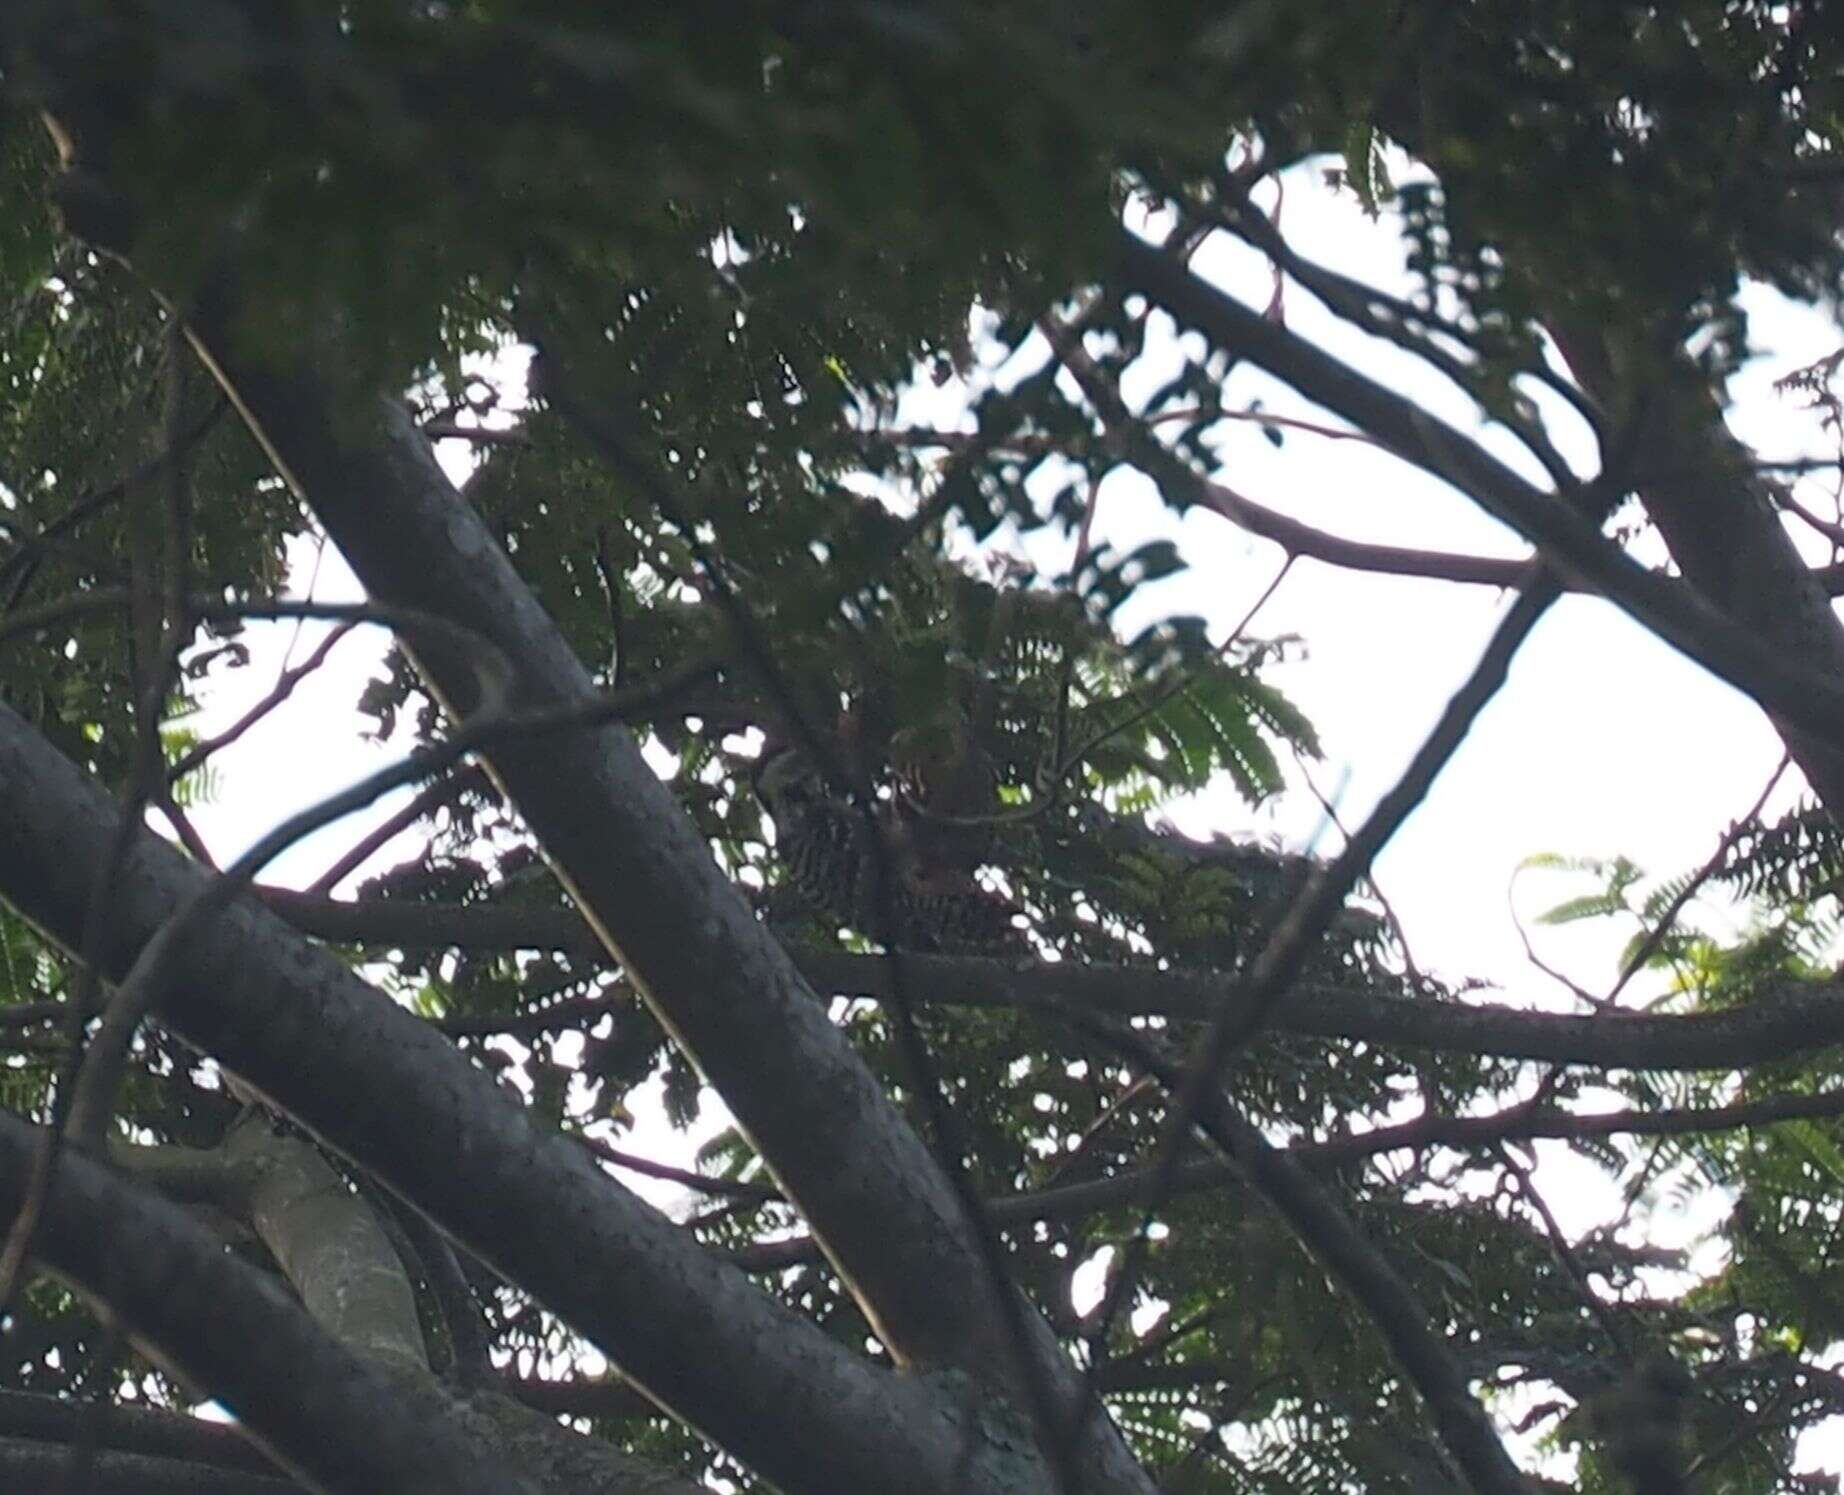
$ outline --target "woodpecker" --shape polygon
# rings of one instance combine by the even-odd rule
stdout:
[[[979,885],[970,869],[926,856],[924,838],[916,836],[913,813],[898,799],[879,805],[869,814],[830,791],[819,771],[791,746],[766,748],[753,773],[755,794],[776,826],[776,849],[791,888],[815,911],[901,948],[939,953],[1021,953],[1028,947],[1009,901]]]

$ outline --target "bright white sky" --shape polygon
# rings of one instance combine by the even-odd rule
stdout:
[[[1539,625],[1502,690],[1429,798],[1379,860],[1375,877],[1404,924],[1419,966],[1452,977],[1487,977],[1518,1002],[1561,1004],[1558,985],[1529,966],[1508,908],[1507,888],[1518,863],[1535,852],[1627,857],[1666,876],[1701,865],[1730,821],[1749,808],[1781,757],[1780,741],[1751,704],[1601,602],[1568,597]],[[1361,574],[1299,561],[1250,632],[1302,635],[1310,656],[1272,675],[1317,724],[1328,759],[1313,774],[1353,826],[1391,784],[1475,661],[1504,603],[1487,589]],[[1523,547],[1467,501],[1371,447],[1292,432],[1278,451],[1252,426],[1235,429],[1221,442],[1222,478],[1248,497],[1345,536],[1446,550],[1518,555]],[[292,705],[219,758],[220,796],[196,815],[207,840],[227,860],[287,813],[349,783],[403,749],[358,740],[352,703],[380,648],[373,637],[342,642],[333,665],[302,686]],[[1175,524],[1144,480],[1118,475],[1103,488],[1095,536],[1128,547],[1158,533],[1177,536],[1191,569],[1149,591],[1138,621],[1154,613],[1201,613],[1222,638],[1272,580],[1282,558],[1278,549],[1202,512]],[[1817,418],[1772,391],[1772,380],[1833,351],[1843,340],[1828,317],[1759,291],[1747,298],[1761,355],[1734,383],[1733,428],[1768,458],[1827,454]],[[1345,273],[1405,294],[1404,256],[1389,220],[1377,224],[1306,171],[1289,178],[1283,227],[1301,252]],[[1469,428],[1468,404],[1422,367],[1339,326],[1302,289],[1288,287],[1288,325]],[[1226,790],[1171,810],[1187,831],[1257,833],[1301,848],[1323,829],[1320,805],[1302,790],[1252,812]],[[1605,990],[1630,926],[1530,930],[1541,954],[1591,990]],[[263,694],[294,626],[257,625],[249,632],[260,660],[214,699],[197,726],[213,732]],[[1249,251],[1212,243],[1195,260],[1198,270],[1257,307],[1271,294],[1270,270]],[[268,878],[308,883],[376,819],[358,816],[288,853]],[[1584,1226],[1613,1204],[1578,1170],[1545,1169],[1552,1205]],[[1269,412],[1327,418],[1266,377],[1242,368],[1231,377],[1230,408],[1258,395]],[[1519,884],[1525,916],[1586,887],[1556,874],[1532,873]],[[955,423],[953,385],[906,401],[905,424]],[[314,594],[326,601],[358,595],[350,573],[328,552]],[[684,1158],[686,1144],[645,1121],[630,1145]],[[1652,1217],[1659,1236],[1680,1239],[1695,1221]],[[1581,433],[1565,423],[1553,433],[1574,460],[1582,454]],[[1803,788],[1791,773],[1773,803],[1788,804]],[[1808,503],[1829,513],[1829,496],[1811,484]],[[466,454],[450,442],[443,456],[459,472]],[[308,627],[292,656],[302,658],[319,631]],[[1150,358],[1142,393],[1165,377]],[[1493,436],[1503,457],[1517,448]]]

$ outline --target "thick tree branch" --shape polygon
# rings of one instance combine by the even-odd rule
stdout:
[[[378,1371],[345,1351],[271,1279],[225,1255],[219,1243],[172,1205],[133,1189],[90,1160],[65,1151],[48,1191],[31,1247],[34,1259],[112,1314],[155,1359],[224,1402],[282,1464],[317,1488],[356,1494],[382,1489],[507,1495],[532,1488],[454,1426],[400,1409]],[[37,1129],[8,1116],[0,1117],[0,1208],[15,1212],[22,1202],[40,1144]]]
[[[611,725],[492,746],[487,766],[544,844],[571,894],[669,1030],[705,1072],[805,1215],[899,1362],[952,1365],[981,1377],[1010,1379],[1014,1344],[970,1221],[940,1167],[715,862],[625,730]],[[190,319],[193,342],[295,490],[310,504],[374,598],[481,626],[515,665],[517,707],[562,707],[594,696],[590,677],[477,515],[460,500],[403,408],[381,400],[368,419],[354,415],[319,369],[247,358],[236,336],[238,302],[223,281]],[[415,640],[417,665],[456,720],[479,704],[473,669],[441,640]],[[1091,1418],[1082,1458],[1098,1477],[1126,1488],[1144,1488],[1146,1479],[1105,1417]],[[1024,1349],[1036,1378],[1072,1409],[1086,1394],[1047,1326],[1034,1320]]]
[[[428,1370],[428,1361],[413,1289],[393,1246],[369,1207],[312,1147],[298,1137],[281,1133],[256,1109],[242,1116],[224,1141],[224,1153],[245,1183],[241,1209],[317,1322],[356,1355]]]
[[[481,1304],[452,1243],[414,1209],[380,1194],[384,1207],[389,1209],[405,1245],[421,1266],[430,1291],[434,1295],[445,1328],[449,1358],[440,1369],[445,1378],[468,1390],[487,1384],[492,1374],[492,1338]],[[633,1394],[645,1402],[638,1390]]]
[[[387,1369],[398,1403],[469,1430],[478,1446],[495,1449],[549,1495],[575,1495],[583,1489],[659,1492],[663,1495],[693,1495],[696,1486],[599,1441],[583,1437],[483,1386],[455,1397],[430,1374],[413,1289],[397,1250],[373,1207],[378,1195],[354,1192],[312,1145],[253,1109],[236,1122],[221,1148],[221,1162],[240,1186],[239,1206],[315,1321],[367,1364]]]
[[[170,1201],[227,1207],[243,1193],[245,1185],[236,1166],[221,1149],[204,1150],[171,1144],[141,1146],[113,1136],[108,1142],[107,1156],[112,1166]]]
[[[177,953],[179,971],[156,1009],[162,1020],[423,1211],[454,1238],[582,1331],[652,1397],[775,1481],[797,1487],[833,1480],[898,1492],[1045,1490],[1042,1464],[982,1432],[977,1411],[924,1379],[895,1377],[859,1359],[801,1316],[782,1307],[606,1176],[574,1140],[537,1131],[523,1112],[438,1035],[248,901],[240,900],[203,921]],[[115,804],[10,711],[0,707],[0,894],[66,948],[81,937],[93,868],[120,822]],[[101,958],[105,976],[122,977],[155,931],[196,896],[207,875],[154,834],[134,835]]]
[[[1686,367],[1668,364],[1645,383],[1643,413],[1633,457],[1642,499],[1684,576],[1715,604],[1790,659],[1835,678],[1844,677],[1844,626],[1832,610],[1827,588],[1800,555],[1779,516],[1768,481],[1757,470],[1752,455],[1728,431],[1716,401]],[[1770,711],[1796,762],[1834,817],[1844,822],[1844,733],[1815,733],[1797,717]],[[1606,405],[1624,394],[1600,330],[1559,322],[1552,330],[1574,374]],[[1647,479],[1650,472],[1670,473],[1669,478]]]
[[[280,1477],[274,1461],[233,1425],[139,1407],[90,1404],[47,1395],[0,1390],[0,1437],[36,1442],[72,1444],[86,1439],[103,1448]]]
[[[54,1492],[74,1488],[68,1483],[73,1467],[80,1468],[82,1495],[300,1495],[305,1486],[289,1478],[104,1447],[85,1452],[81,1465],[72,1464],[76,1454],[72,1447],[0,1436],[0,1488],[24,1492]]]

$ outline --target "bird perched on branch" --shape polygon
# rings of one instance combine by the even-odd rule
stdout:
[[[928,808],[926,786],[879,802],[868,811],[832,789],[816,766],[791,745],[775,744],[765,748],[753,776],[756,796],[776,826],[776,851],[795,893],[816,911],[897,948],[944,953],[1021,953],[1028,949],[1012,903],[980,885],[966,858],[965,842],[932,833],[924,818]]]

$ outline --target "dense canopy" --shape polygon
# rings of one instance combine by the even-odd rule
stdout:
[[[609,7],[536,0],[14,0],[0,16],[0,1207],[0,1476],[13,1488],[240,1491],[816,1491],[1822,1491],[1801,1436],[1844,1412],[1844,1098],[1834,921],[1844,862],[1844,572],[1830,476],[1765,466],[1723,424],[1729,378],[1751,354],[1747,286],[1834,314],[1844,263],[1844,35],[1818,4],[774,3]],[[1650,880],[1616,858],[1555,919],[1637,916],[1623,968],[1564,1013],[1419,970],[1368,868],[1453,755],[1536,622],[1565,591],[1597,592],[1756,703],[1784,739],[1801,806],[1708,829],[1709,861]],[[1123,469],[1307,563],[1505,592],[1497,627],[1399,784],[1330,858],[1175,831],[1154,812],[1212,785],[1259,804],[1319,752],[1313,724],[1273,678],[1298,641],[1144,605],[1189,558],[1165,538],[1121,548],[1094,527],[1101,482]],[[301,815],[263,814],[256,849],[227,863],[194,823],[220,753],[271,713],[323,734],[293,693],[374,628],[393,642],[353,702],[390,766]],[[1461,494],[1522,539],[1518,559],[1353,540],[1230,485],[1222,452],[1251,436],[1291,453],[1354,439],[1374,458],[1380,505],[1406,470]],[[1319,266],[1290,231],[1285,194],[1332,191],[1402,231],[1409,295]],[[1668,1252],[1622,1218],[1583,1233],[1545,1198],[1557,1167],[1712,1206],[1711,1250]],[[392,793],[314,887],[266,882],[276,854]],[[278,619],[298,642],[246,721],[206,736],[195,713],[266,664]],[[710,1134],[689,1171],[644,1154],[657,1094],[669,1124]],[[1268,300],[1209,278],[1206,249],[1233,243],[1261,260]],[[366,600],[320,601],[301,542],[335,547]],[[1716,888],[1752,915],[1741,940],[1700,930],[1688,908]],[[1836,355],[1787,381],[1837,431]],[[1244,394],[1253,369],[1305,402],[1287,415]],[[666,1212],[630,1187],[648,1174],[685,1187]],[[1382,378],[1355,346],[1412,360],[1414,379]],[[1336,337],[1300,333],[1302,301],[1334,318]]]

